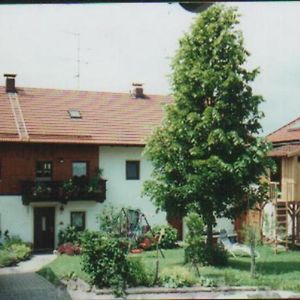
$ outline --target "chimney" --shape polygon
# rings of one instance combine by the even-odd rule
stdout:
[[[141,83],[132,83],[132,88],[133,86],[132,93],[135,98],[145,98],[144,92],[143,89],[143,84]]]
[[[15,85],[15,80],[16,74],[4,74],[4,77],[6,77],[6,92],[9,93],[16,93],[17,91]]]

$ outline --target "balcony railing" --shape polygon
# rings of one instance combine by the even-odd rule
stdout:
[[[85,177],[75,177],[65,181],[21,181],[22,191],[22,200],[24,205],[27,205],[32,202],[57,202],[66,203],[69,201],[90,200],[98,202],[103,202],[106,198],[106,180],[99,178],[93,178],[89,179]]]
[[[280,199],[287,201],[295,201],[295,193],[296,185],[294,181],[294,180],[287,179],[283,181],[281,185],[281,191],[279,187],[279,182],[269,182],[269,196],[270,200],[275,200],[273,201]]]

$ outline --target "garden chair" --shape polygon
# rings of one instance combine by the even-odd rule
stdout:
[[[231,242],[225,230],[223,231],[221,231],[219,237],[219,241],[224,247],[233,257],[240,256],[245,256],[243,255],[251,256],[251,250],[249,246],[243,244]],[[255,253],[256,258],[259,258],[260,256],[258,252],[256,250]]]

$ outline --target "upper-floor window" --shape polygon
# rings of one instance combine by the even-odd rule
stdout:
[[[52,162],[48,161],[38,161],[36,164],[36,178],[40,180],[51,180],[52,176]]]
[[[126,179],[129,180],[139,180],[140,178],[140,161],[126,161]]]
[[[270,176],[270,180],[274,182],[278,182],[279,184],[279,189],[281,186],[282,168],[281,167],[281,158],[273,158],[273,162],[274,161],[276,166],[276,170],[275,172],[271,172]]]
[[[77,177],[83,176],[87,176],[88,174],[88,163],[85,161],[77,161],[72,163],[72,176],[79,176]]]

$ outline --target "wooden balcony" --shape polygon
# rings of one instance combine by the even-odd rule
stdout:
[[[273,201],[280,200],[289,202],[298,201],[298,199],[296,199],[296,185],[294,181],[295,180],[287,180],[287,179],[282,182],[281,187],[281,191],[279,187],[279,182],[269,182],[269,199]]]
[[[24,205],[34,202],[58,202],[66,204],[69,201],[95,201],[101,203],[105,201],[106,197],[106,180],[99,178],[93,178],[89,179],[85,177],[75,177],[65,181],[21,181],[22,195],[22,200]]]

